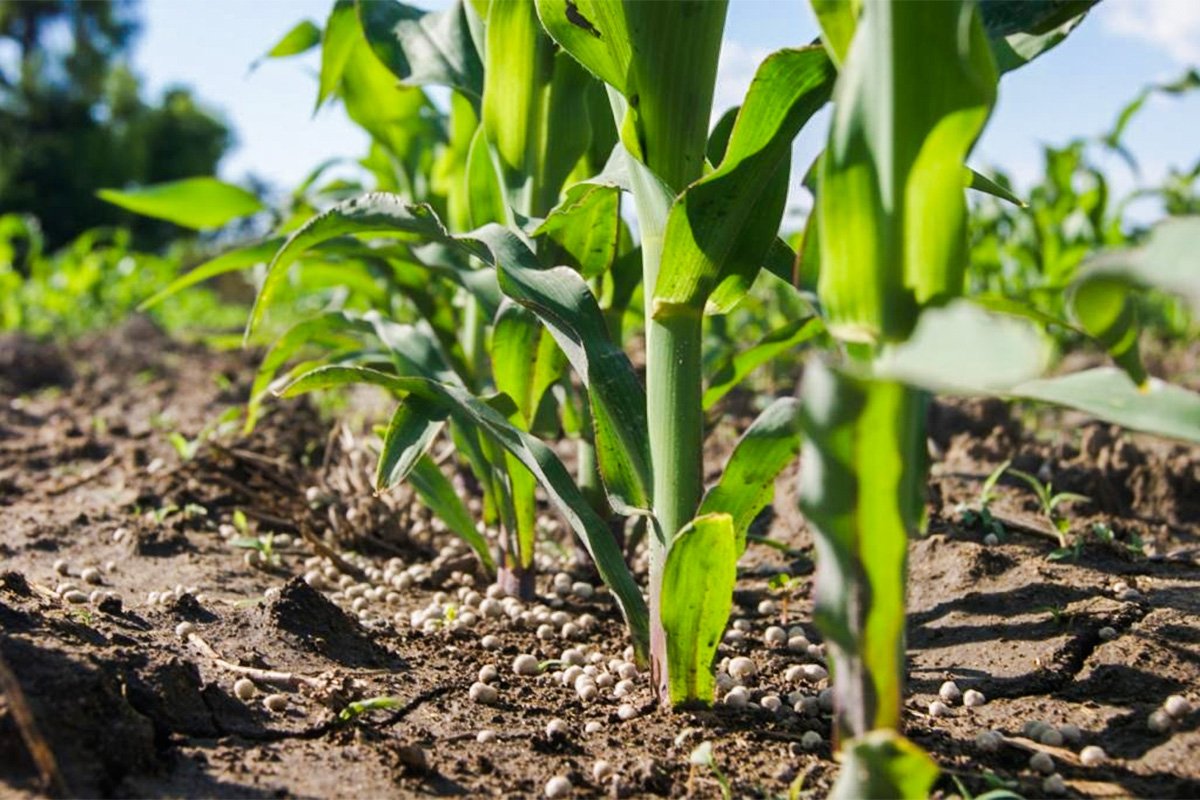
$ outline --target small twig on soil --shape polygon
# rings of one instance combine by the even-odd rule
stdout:
[[[117,461],[117,454],[113,453],[91,469],[76,477],[58,486],[46,490],[46,494],[50,496],[58,496],[85,484],[97,478],[112,466]]]
[[[40,732],[20,685],[4,658],[0,654],[0,688],[7,700],[7,704],[16,723],[22,739],[40,774],[44,790],[56,796],[66,797],[71,795],[60,772],[51,748]]]
[[[1006,744],[1028,752],[1043,752],[1067,763],[1078,766],[1082,763],[1077,754],[1066,748],[1047,745],[1022,737],[1011,737],[1005,736],[1001,740]]]
[[[360,582],[366,581],[366,574],[361,569],[347,561],[331,547],[324,542],[306,525],[302,525],[299,529],[302,537],[314,550],[317,554],[330,560],[341,573],[350,575]]]
[[[1056,531],[1023,521],[1016,518],[1000,514],[993,510],[989,509],[993,519],[1001,524],[1007,529],[1041,538],[1051,539],[1057,545],[1060,541],[1060,536]]]
[[[193,645],[222,668],[245,675],[254,681],[296,689],[301,685],[306,685],[312,688],[320,689],[324,687],[325,683],[319,679],[288,672],[268,670],[238,665],[221,658],[204,639],[195,633],[190,633],[186,640]]]

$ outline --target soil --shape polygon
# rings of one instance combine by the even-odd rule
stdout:
[[[0,795],[281,797],[480,796],[539,797],[551,776],[567,776],[577,796],[721,796],[711,770],[689,766],[688,754],[707,739],[736,797],[824,796],[834,775],[827,715],[767,711],[757,702],[766,693],[815,695],[824,683],[786,684],[785,668],[817,658],[762,644],[767,625],[800,626],[813,643],[809,595],[811,536],[795,509],[795,472],[780,481],[775,507],[758,529],[789,550],[754,545],[742,562],[734,615],[749,634],[719,655],[752,655],[759,667],[749,707],[671,714],[656,711],[644,675],[628,698],[583,702],[548,671],[536,679],[512,674],[516,654],[555,660],[569,644],[503,617],[410,624],[412,613],[487,585],[472,558],[402,492],[376,498],[369,489],[372,458],[362,437],[326,421],[307,402],[274,403],[251,435],[232,431],[188,445],[246,399],[254,358],[171,342],[141,319],[118,330],[59,349],[10,338],[0,343],[0,673],[6,664],[19,687],[0,682]],[[1044,796],[1043,778],[1027,765],[1034,749],[1052,753],[1070,796],[1200,797],[1200,712],[1192,711],[1163,733],[1151,732],[1146,719],[1173,693],[1200,704],[1200,449],[1127,433],[1083,418],[1038,414],[991,401],[938,402],[931,412],[930,533],[911,544],[908,735],[933,754],[945,771],[936,791],[942,796],[1006,785],[1025,796]],[[569,646],[620,660],[626,641],[609,595],[554,595],[551,564],[537,585],[544,609],[595,618]],[[1009,474],[996,485],[991,527],[972,517],[985,477],[1009,458],[1012,465],[1090,499],[1057,506],[1077,547],[1064,550],[1029,486]],[[927,709],[945,679],[984,693],[986,704],[933,719]],[[1052,748],[1022,736],[1028,720],[1079,726],[1080,740]],[[472,703],[467,691],[484,664],[497,665],[497,705]],[[718,464],[747,420],[726,418],[709,438],[709,463]],[[377,583],[387,575],[387,595],[355,604],[362,589],[337,590],[336,581]],[[1101,745],[1110,760],[1085,768],[1076,754],[1085,744]],[[998,752],[984,752],[974,738],[984,728],[1006,734]],[[341,719],[349,702],[388,697],[386,706]],[[785,571],[800,578],[786,596],[768,588],[768,579]],[[274,532],[269,558],[239,544]],[[248,676],[258,685],[254,698],[239,700],[233,683]],[[269,692],[287,697],[283,712],[264,707]],[[614,777],[596,780],[592,764],[610,761]],[[53,758],[39,770],[26,739]],[[554,718],[566,721],[566,736],[545,733]],[[553,560],[570,550],[550,542],[541,549]],[[801,743],[807,730],[822,734],[815,749]],[[633,705],[633,719],[618,717],[621,702]],[[590,580],[584,567],[571,567],[573,580]],[[43,782],[56,764],[61,785]]]

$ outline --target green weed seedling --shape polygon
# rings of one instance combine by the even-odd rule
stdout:
[[[1093,542],[1117,552],[1126,555],[1140,556],[1144,554],[1144,542],[1135,534],[1130,535],[1126,540],[1119,539],[1111,527],[1103,522],[1094,522],[1085,536],[1077,536],[1069,546],[1056,549],[1049,554],[1048,558],[1053,561],[1064,560],[1078,561],[1085,548]]]
[[[789,603],[804,582],[800,579],[787,573],[778,573],[768,581],[768,588],[779,598],[781,622],[786,625],[789,618]]]
[[[244,549],[256,555],[251,559],[252,565],[272,567],[280,566],[281,560],[274,547],[274,532],[269,532],[258,536],[245,536],[234,539],[230,542],[234,547]]]
[[[349,703],[338,715],[338,720],[342,722],[349,722],[364,714],[377,710],[393,710],[401,707],[404,703],[400,698],[389,696],[379,696]]]
[[[994,491],[996,485],[1000,478],[1011,465],[1011,459],[1005,461],[990,473],[982,484],[977,500],[977,509],[972,509],[965,507],[959,507],[960,518],[964,525],[978,528],[1002,541],[1006,535],[1006,531],[1002,523],[991,514],[990,505],[996,498]]]
[[[1028,484],[1033,490],[1038,500],[1041,512],[1050,523],[1059,539],[1060,548],[1065,549],[1069,547],[1067,537],[1070,527],[1069,520],[1056,514],[1058,506],[1065,502],[1075,501],[1090,502],[1090,498],[1077,493],[1067,492],[1054,493],[1051,481],[1043,482],[1035,476],[1023,471],[1009,467],[1008,472]]]
[[[712,741],[704,741],[689,754],[689,763],[693,771],[698,767],[704,767],[710,770],[720,787],[723,800],[732,800],[732,788],[727,778],[717,762],[713,750]],[[692,781],[689,780],[689,788]]]

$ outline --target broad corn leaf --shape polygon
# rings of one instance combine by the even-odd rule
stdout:
[[[387,428],[377,465],[375,481],[376,490],[382,492],[404,481],[427,451],[445,423],[446,414],[444,410],[436,407],[419,398],[409,398],[398,405]]]
[[[258,243],[230,251],[205,262],[179,277],[162,289],[142,302],[138,307],[139,312],[149,308],[182,290],[214,277],[231,272],[249,269],[260,264],[268,264],[285,240],[281,238],[273,238]]]
[[[141,215],[165,220],[187,228],[198,229],[217,228],[235,219],[256,213],[264,209],[262,202],[253,194],[246,190],[211,177],[197,177],[126,190],[100,189],[96,195],[109,203]]]
[[[719,167],[693,184],[675,201],[667,221],[661,265],[654,291],[655,314],[674,304],[701,308],[720,280],[738,280],[744,293],[753,281],[777,233],[786,197],[786,177],[793,137],[829,97],[834,77],[833,66],[821,47],[779,51],[769,56],[759,69],[735,121]]]
[[[745,551],[747,531],[758,514],[773,500],[776,479],[799,455],[801,445],[800,424],[800,402],[793,398],[780,398],[767,407],[745,432],[735,447],[717,484],[708,491],[700,506],[699,514],[721,513],[730,514],[737,545],[736,553],[738,557]]]
[[[672,541],[667,555],[661,592],[661,615],[666,641],[670,699],[673,705],[696,704],[708,706],[712,703],[715,686],[712,664],[732,608],[738,550],[732,517],[722,512],[699,516],[683,529]]]
[[[358,11],[365,36],[375,54],[386,67],[406,85],[441,85],[450,87],[472,98],[477,105],[483,93],[483,66],[473,41],[462,1],[458,0],[442,11],[429,12],[392,0],[370,0],[358,3]]]
[[[407,478],[426,505],[446,524],[448,528],[471,546],[489,573],[495,573],[495,563],[488,546],[487,540],[476,530],[473,518],[454,487],[428,455],[423,455],[415,464]]]
[[[616,259],[621,231],[620,206],[620,191],[616,186],[582,182],[571,187],[560,204],[554,208],[532,234],[545,237],[556,245],[570,266],[575,267],[586,280],[602,275],[610,269]]]
[[[669,3],[628,0],[537,0],[537,13],[550,36],[591,73],[620,93],[628,103],[621,129],[621,139],[628,151],[677,192],[702,174],[717,62],[727,5],[723,0],[679,0]]]
[[[1151,377],[1139,388],[1124,371],[1108,366],[1065,375],[1029,381],[1014,386],[1004,393],[1012,397],[1046,402],[1079,410],[1103,420],[1135,430],[1200,443],[1200,394]]]

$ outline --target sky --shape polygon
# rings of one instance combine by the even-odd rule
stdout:
[[[142,0],[143,28],[132,62],[153,93],[173,84],[189,84],[207,106],[220,112],[234,128],[238,144],[220,164],[222,178],[238,182],[251,174],[284,188],[298,183],[311,167],[333,156],[353,158],[365,153],[366,139],[335,106],[313,115],[318,61],[315,52],[296,58],[266,61],[253,71],[250,65],[300,18],[322,23],[333,3],[327,0]],[[1122,107],[1146,84],[1174,79],[1190,67],[1200,67],[1200,0],[1104,0],[1061,46],[1002,80],[997,106],[969,162],[977,168],[1000,167],[1025,187],[1041,173],[1042,144],[1062,144],[1074,136],[1105,133]],[[818,30],[806,0],[731,0],[720,64],[715,108],[719,110],[738,103],[762,58],[777,48],[811,42]],[[1118,193],[1151,184],[1171,166],[1190,167],[1200,160],[1200,90],[1184,97],[1155,97],[1129,128],[1127,140],[1142,166],[1138,177],[1115,158],[1101,159]],[[797,140],[793,179],[796,203],[805,205],[798,180],[823,141],[827,112],[807,127]],[[446,0],[413,3],[429,9],[443,6]]]

